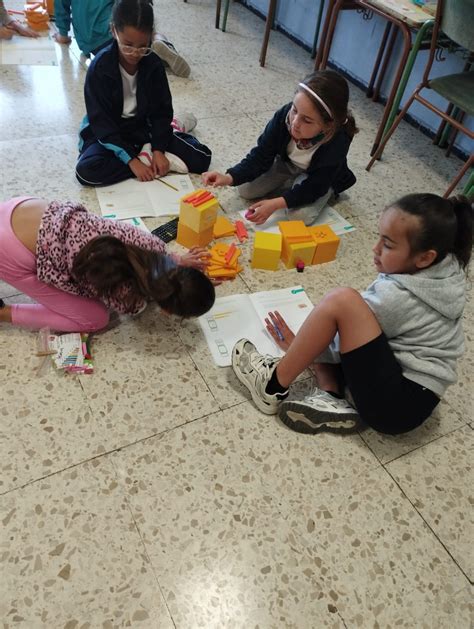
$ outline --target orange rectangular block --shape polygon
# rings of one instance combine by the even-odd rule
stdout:
[[[311,226],[309,229],[316,245],[316,249],[313,257],[312,264],[318,264],[328,262],[335,259],[340,242],[340,239],[327,224]]]
[[[205,247],[213,240],[213,226],[211,225],[208,229],[198,232],[195,231],[180,221],[178,223],[178,230],[176,239],[177,243],[187,248],[198,247]]]
[[[293,243],[300,242],[310,242],[312,238],[309,228],[305,225],[303,221],[280,221],[278,225],[284,241],[288,243],[293,242]]]

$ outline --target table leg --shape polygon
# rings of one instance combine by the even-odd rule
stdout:
[[[269,3],[265,28],[264,37],[260,54],[260,66],[264,67],[265,63],[268,44],[270,34],[273,24],[276,10],[276,6],[277,0],[269,0]]]
[[[320,0],[320,2],[317,20],[315,32],[312,49],[311,54],[311,58],[315,58],[316,55],[318,42],[320,31],[322,19],[322,15],[324,10],[325,0]]]

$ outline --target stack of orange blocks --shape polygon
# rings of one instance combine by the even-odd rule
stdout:
[[[202,189],[199,189],[181,198],[177,237],[177,242],[183,246],[188,248],[197,247],[204,247],[208,245],[214,237],[213,230],[216,221],[219,204],[216,198],[212,193]]]
[[[217,279],[234,279],[238,273],[242,271],[242,267],[238,264],[238,260],[241,254],[241,250],[235,246],[235,244],[228,245],[223,243],[219,243],[210,248],[210,252],[211,256],[210,263],[207,269],[207,273],[209,277]]]
[[[25,5],[24,9],[25,17],[29,27],[35,31],[39,31],[48,30],[49,26],[49,16],[48,11],[44,7],[43,2],[33,2]]]

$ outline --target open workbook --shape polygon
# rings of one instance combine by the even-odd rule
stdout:
[[[141,182],[136,179],[129,179],[114,185],[96,188],[97,197],[99,201],[101,212],[104,217],[120,220],[138,217],[154,217],[174,215],[179,215],[181,197],[193,191],[194,187],[188,174],[171,174],[149,182]]]
[[[238,294],[216,299],[214,306],[210,311],[198,319],[215,363],[219,366],[230,366],[233,346],[240,338],[247,338],[254,344],[259,352],[281,357],[283,353],[266,330],[264,320],[270,311],[278,311],[293,332],[297,332],[311,311],[313,306],[301,285],[288,288],[270,291],[264,291],[251,294]]]

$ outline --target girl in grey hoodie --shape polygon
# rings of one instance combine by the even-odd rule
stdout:
[[[456,364],[464,349],[461,319],[466,299],[466,269],[471,256],[473,233],[472,206],[464,197],[445,199],[433,194],[411,194],[402,198],[384,210],[379,221],[380,236],[374,248],[374,264],[379,272],[377,279],[361,294],[351,288],[337,288],[327,294],[309,316],[295,337],[278,313],[269,313],[266,327],[279,347],[288,351],[281,360],[259,354],[253,344],[244,338],[235,345],[233,353],[233,368],[240,381],[249,389],[258,408],[269,415],[279,412],[281,420],[295,431],[313,434],[323,429],[342,432],[354,428],[359,417],[368,425],[382,433],[395,434],[406,432],[422,424],[430,415],[449,385],[456,381]],[[310,365],[314,370],[320,387],[302,400],[285,402],[289,385]],[[351,405],[343,398],[344,384],[352,396]]]

